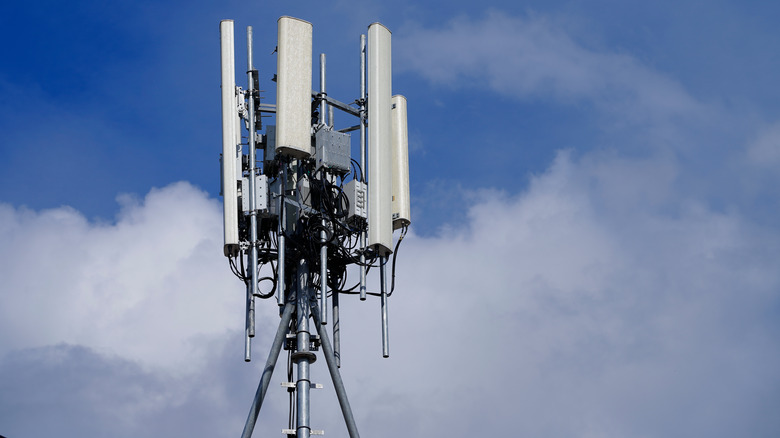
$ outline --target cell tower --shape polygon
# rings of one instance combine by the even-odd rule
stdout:
[[[369,25],[367,35],[360,35],[360,96],[348,105],[326,94],[325,54],[319,55],[320,91],[312,91],[312,23],[286,16],[278,19],[276,105],[263,103],[253,59],[252,27],[247,28],[247,88],[236,87],[233,19],[220,22],[222,119],[221,194],[224,198],[224,253],[234,274],[246,284],[245,361],[251,361],[251,340],[255,335],[255,299],[276,298],[281,317],[241,438],[251,437],[281,349],[289,350],[297,372],[297,381],[286,383],[295,396],[295,419],[282,432],[299,438],[322,433],[311,428],[309,402],[310,383],[309,370],[319,350],[325,358],[350,437],[359,437],[340,373],[339,297],[346,294],[358,295],[361,301],[372,295],[380,297],[383,357],[389,357],[388,300],[393,291],[396,254],[410,224],[406,98],[391,95],[391,32],[379,22]],[[355,125],[336,130],[334,124],[334,108],[357,119]],[[366,275],[371,268],[379,269],[379,292],[368,292]],[[351,157],[351,132],[359,130],[359,161]],[[332,317],[332,342],[326,330],[329,303]],[[392,254],[392,283],[388,291],[387,265]],[[348,272],[359,271],[359,280],[348,281]],[[263,119],[275,116],[275,125],[263,125]],[[393,248],[393,230],[400,231]],[[316,331],[312,334],[310,317]]]

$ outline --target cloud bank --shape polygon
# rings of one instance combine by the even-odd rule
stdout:
[[[575,160],[563,151],[548,171],[535,177],[528,190],[517,196],[485,191],[471,209],[466,227],[444,229],[434,237],[411,236],[400,253],[397,291],[391,302],[392,359],[378,360],[379,320],[375,303],[349,303],[344,310],[344,374],[363,433],[372,436],[435,436],[444,424],[454,436],[499,433],[507,428],[539,436],[684,436],[693,434],[771,436],[780,425],[766,417],[778,403],[779,330],[773,309],[778,303],[777,239],[733,214],[722,214],[692,203],[648,209],[638,198],[632,204],[602,183],[618,176],[650,192],[655,182],[618,159]],[[2,206],[3,269],[2,374],[3,434],[15,436],[47,431],[66,422],[73,436],[161,435],[183,423],[193,430],[240,429],[254,390],[267,339],[260,335],[253,366],[241,363],[242,286],[230,276],[219,250],[221,221],[217,202],[184,182],[150,192],[142,201],[126,198],[114,224],[90,223],[69,207],[39,212]],[[342,429],[332,393],[321,391],[313,419],[334,432]],[[270,333],[276,321],[273,304],[261,302],[261,333]],[[285,412],[278,405],[266,421],[284,428]],[[19,424],[42,406],[42,422]],[[323,362],[320,377],[327,386]]]
[[[142,200],[129,196],[119,197],[121,209],[114,223],[91,223],[75,210],[66,207],[37,212],[5,205],[0,208],[4,249],[2,255],[6,293],[0,317],[0,344],[2,352],[21,347],[37,347],[58,343],[81,344],[143,360],[154,365],[170,365],[186,361],[190,347],[185,343],[188,338],[197,335],[222,334],[233,314],[231,305],[241,301],[240,294],[231,293],[225,286],[230,276],[216,268],[226,262],[219,257],[220,213],[219,204],[188,184],[181,183],[152,191]]]

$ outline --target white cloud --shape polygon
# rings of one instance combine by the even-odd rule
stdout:
[[[495,10],[488,12],[481,20],[462,17],[452,20],[442,29],[425,29],[413,24],[406,27],[395,40],[399,69],[414,71],[435,82],[447,84],[464,83],[486,86],[498,93],[521,98],[554,97],[567,101],[584,99],[614,109],[625,110],[629,102],[634,117],[669,117],[703,109],[678,83],[644,66],[630,55],[587,48],[575,41],[563,28],[543,16],[514,17]]]
[[[400,252],[396,292],[391,301],[391,360],[380,359],[378,303],[344,298],[342,371],[362,433],[367,436],[435,436],[445,424],[450,435],[497,434],[507,429],[535,436],[730,436],[747,429],[754,437],[779,431],[779,427],[761,417],[777,404],[780,329],[768,309],[778,300],[778,239],[734,214],[723,214],[678,197],[671,188],[659,188],[649,169],[665,169],[662,162],[629,162],[605,155],[577,161],[564,151],[547,172],[534,178],[527,192],[514,196],[486,190],[470,210],[468,224],[431,237],[410,236]],[[124,431],[163,431],[173,427],[171,418],[196,425],[217,420],[196,412],[218,412],[230,418],[217,422],[238,433],[243,423],[276,320],[274,303],[259,302],[259,334],[252,366],[241,362],[242,286],[230,275],[221,252],[220,210],[216,202],[184,182],[150,192],[141,202],[127,197],[115,224],[94,224],[69,208],[36,212],[4,205],[0,211],[3,268],[2,347],[8,396],[31,395],[20,407],[5,397],[3,406],[16,406],[21,419],[40,409],[38,376],[53,375],[85,382],[85,395],[68,395],[69,386],[48,386],[55,408],[70,404],[73,416],[93,415],[93,436],[103,436],[116,419],[115,411],[97,408],[116,393],[120,409],[134,413],[120,425]],[[323,360],[316,362],[314,379],[327,387],[313,394],[314,426],[335,435],[344,430]],[[275,377],[259,430],[273,433],[286,424],[281,372]],[[645,197],[628,198],[622,190],[610,189],[617,177]],[[96,365],[84,373],[66,371],[85,357]],[[92,349],[86,356],[72,347],[54,346],[63,342]],[[26,367],[29,378],[9,378]],[[674,171],[668,171],[667,186],[674,187]],[[27,430],[14,419],[16,434]]]
[[[387,399],[375,395],[367,418],[378,420],[388,432],[368,421],[374,436],[428,436],[444,424],[456,436],[500,433],[509,423],[517,434],[537,436],[729,436],[747,429],[764,436],[778,430],[778,424],[761,420],[777,399],[768,393],[780,383],[773,370],[780,364],[780,327],[765,310],[777,302],[780,277],[776,274],[777,236],[758,231],[735,215],[726,215],[677,199],[666,199],[678,207],[648,209],[640,198],[619,206],[598,181],[630,174],[622,162],[581,163],[563,154],[547,173],[536,178],[527,193],[514,197],[489,192],[472,209],[467,228],[446,231],[436,238],[415,238],[403,249],[392,323],[396,363],[380,375]],[[650,192],[655,181],[640,173],[625,180]]]
[[[128,196],[120,197],[121,209],[115,223],[89,223],[79,212],[67,207],[37,212],[5,205],[0,205],[0,233],[5,244],[0,254],[4,281],[4,304],[0,310],[0,353],[22,347],[37,347],[61,343],[79,344],[153,365],[186,364],[192,351],[191,341],[201,336],[220,334],[235,326],[235,316],[242,314],[243,298],[233,287],[225,259],[221,254],[221,211],[219,204],[188,184],[180,183],[151,191],[141,202]]]
[[[573,147],[586,163],[596,157],[594,164],[603,161],[597,154],[614,155],[610,160],[622,160],[625,172],[660,172],[657,186],[646,186],[640,194],[630,178],[616,174],[609,185],[604,180],[602,189],[614,192],[612,202],[620,204],[622,199],[640,196],[655,206],[672,187],[681,197],[725,209],[734,208],[758,221],[771,222],[777,214],[777,174],[767,171],[777,159],[777,130],[774,125],[766,126],[765,120],[775,120],[773,108],[762,108],[759,102],[746,102],[733,98],[727,90],[714,89],[694,95],[674,76],[654,68],[652,59],[643,59],[623,49],[619,41],[591,42],[600,39],[579,35],[557,15],[530,13],[514,16],[493,9],[480,17],[460,16],[440,26],[406,25],[394,40],[397,71],[415,73],[441,89],[467,89],[485,91],[484,102],[499,96],[517,102],[518,121],[540,101],[543,111],[551,106],[565,109],[551,126],[544,129],[509,127],[504,124],[482,126],[503,140],[507,147],[493,152],[511,161],[517,157],[518,148],[532,145],[535,137],[550,138],[549,129],[580,129],[583,123],[589,124],[581,142],[559,146]],[[517,143],[517,136],[527,138],[522,145]],[[502,111],[512,111],[512,106],[503,106]]]
[[[747,151],[747,159],[749,163],[759,167],[772,168],[776,167],[780,162],[780,121],[767,127],[761,131],[753,143],[748,146]]]

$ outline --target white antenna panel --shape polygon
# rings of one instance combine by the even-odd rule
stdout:
[[[391,253],[392,241],[392,177],[391,120],[391,92],[392,88],[391,53],[391,32],[380,23],[372,23],[368,29],[367,61],[368,139],[368,245],[375,248],[381,255]]]
[[[312,56],[312,24],[300,19],[285,16],[278,19],[276,127],[276,153],[291,156],[295,158],[308,158],[311,154],[311,110]]]
[[[393,230],[411,224],[408,153],[407,99],[401,95],[392,96],[391,124],[392,128],[391,144],[392,148],[392,206]]]
[[[237,108],[235,81],[234,36],[234,20],[221,20],[220,25],[221,65],[222,136],[222,186],[223,190],[224,250],[225,256],[234,256],[238,254],[239,247],[238,224],[238,203],[237,180],[239,179],[237,161],[240,157],[238,156],[239,120]]]

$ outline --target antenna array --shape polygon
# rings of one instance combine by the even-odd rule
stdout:
[[[258,70],[254,68],[252,27],[247,28],[247,88],[235,86],[234,25],[232,19],[220,22],[222,83],[222,117],[221,194],[224,198],[224,253],[234,274],[246,284],[245,361],[251,361],[251,340],[255,335],[255,300],[276,298],[281,317],[242,436],[250,438],[281,349],[289,350],[297,372],[297,381],[287,383],[296,401],[295,418],[283,432],[301,438],[322,432],[312,430],[309,421],[309,366],[315,362],[317,350],[325,357],[350,437],[359,436],[339,371],[340,361],[339,296],[353,293],[365,301],[368,294],[380,297],[383,357],[389,357],[388,299],[394,288],[395,256],[410,224],[406,98],[391,95],[391,33],[385,26],[374,22],[360,39],[360,96],[350,105],[334,99],[326,93],[325,54],[320,54],[320,91],[312,91],[312,23],[286,16],[278,19],[276,105],[263,103],[259,88]],[[356,125],[338,129],[334,127],[334,109],[358,119]],[[367,291],[368,270],[379,269],[379,292]],[[359,161],[351,156],[351,132],[359,130]],[[392,253],[393,281],[388,292],[387,265]],[[325,330],[331,307],[333,343]],[[359,270],[359,281],[348,280],[352,265]],[[275,125],[263,125],[263,119],[275,116]],[[393,231],[397,229],[401,230],[393,249]]]

